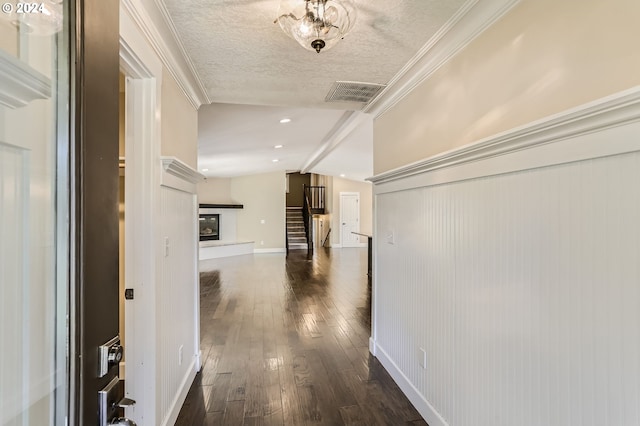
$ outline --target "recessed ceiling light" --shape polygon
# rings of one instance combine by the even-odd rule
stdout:
[[[291,119],[289,118],[284,118],[280,120],[281,125],[282,124],[285,124],[291,122]]]
[[[208,168],[204,168],[200,170],[203,172],[206,172],[210,170]]]
[[[343,174],[340,174],[340,177],[344,177],[347,175]]]
[[[272,162],[277,163],[275,162],[279,162],[279,159],[273,159]]]
[[[274,148],[277,149],[283,148],[283,145],[279,144],[281,145],[275,145]]]

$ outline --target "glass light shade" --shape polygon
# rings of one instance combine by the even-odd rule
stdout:
[[[327,49],[333,46],[349,32],[355,24],[357,12],[353,2],[349,0],[281,0],[277,21],[285,33],[294,39],[306,49],[318,52],[323,49]]]

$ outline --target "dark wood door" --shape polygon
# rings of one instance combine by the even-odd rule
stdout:
[[[75,277],[75,315],[71,318],[75,323],[73,338],[75,351],[72,361],[73,370],[71,400],[71,425],[98,425],[98,392],[119,375],[116,364],[101,378],[99,372],[99,346],[118,335],[118,237],[118,166],[119,4],[118,0],[78,0],[75,4],[75,29],[72,33],[72,44],[75,48],[75,111],[71,114],[75,130],[72,195],[72,205],[75,215],[72,219],[72,239],[75,243],[74,255]]]

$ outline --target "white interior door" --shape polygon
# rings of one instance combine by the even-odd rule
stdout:
[[[342,247],[356,247],[360,246],[360,236],[353,233],[360,231],[360,224],[359,226],[360,214],[359,202],[360,194],[358,193],[352,193],[340,192],[340,213],[341,235],[341,241]]]

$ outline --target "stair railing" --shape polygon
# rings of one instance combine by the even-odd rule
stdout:
[[[304,185],[304,191],[305,195],[308,199],[309,205],[311,212],[316,213],[324,214],[325,206],[325,186],[312,186]]]
[[[304,185],[304,194],[303,209],[302,211],[303,215],[303,219],[305,230],[306,240],[307,238],[308,253],[311,254],[313,253],[313,216],[311,208],[311,204],[309,200],[309,191],[307,191],[308,186]]]

